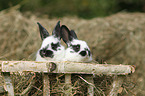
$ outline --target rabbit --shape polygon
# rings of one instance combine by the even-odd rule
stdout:
[[[81,40],[78,40],[77,36],[74,30],[70,30],[66,27],[68,26],[62,25],[61,28],[61,32],[63,41],[67,44],[67,49],[65,50],[65,54],[64,61],[68,61],[79,62],[91,62],[92,60],[92,55],[88,46],[86,42]]]
[[[82,62],[92,62],[92,55],[88,46],[86,42],[81,40],[78,40],[77,36],[74,30],[70,30],[66,27],[68,26],[62,25],[61,28],[61,32],[63,41],[66,43],[67,47],[66,51],[65,49],[65,54],[64,61]],[[80,75],[83,76],[86,80],[87,81],[91,82],[91,83],[95,82],[93,80],[93,75],[91,74],[84,74]],[[88,88],[87,86],[88,90],[88,93],[92,96],[94,96],[93,89],[94,89],[92,85],[90,84]],[[67,78],[71,76],[77,76],[74,74],[67,74],[66,73],[65,78]],[[71,80],[72,79],[68,80],[71,81]]]
[[[37,23],[39,27],[41,39],[43,40],[42,43],[41,47],[37,52],[36,57],[36,61],[60,61],[64,58],[65,52],[65,47],[61,45],[61,41],[60,26],[60,21],[58,21],[53,31],[51,37],[49,34],[47,30],[38,22]]]

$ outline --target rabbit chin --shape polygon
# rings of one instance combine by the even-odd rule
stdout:
[[[64,57],[65,54],[64,51],[65,53],[64,48],[62,45],[61,51],[58,51],[54,53],[54,57],[52,58],[48,57],[44,57],[44,58],[40,56],[39,51],[37,53],[36,57],[36,61],[62,61]]]
[[[91,62],[92,61],[92,57],[91,56],[89,57],[90,56],[85,56],[83,57],[79,54],[78,53],[74,53],[66,52],[67,55],[65,55],[64,61],[68,61],[79,62]],[[66,49],[66,51],[67,51],[67,50]]]

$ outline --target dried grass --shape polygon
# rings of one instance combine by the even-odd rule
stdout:
[[[39,18],[31,14],[23,14],[19,12],[16,8],[10,8],[12,9],[5,10],[0,12],[0,22],[1,20],[0,27],[0,46],[1,44],[0,49],[1,49],[0,54],[0,59],[3,60],[32,60],[32,58],[39,47],[40,47],[41,41],[39,34],[38,28],[36,22],[40,22],[43,26],[45,26],[50,33],[51,33],[57,21],[60,20],[61,24],[65,24],[70,28],[75,30],[78,36],[78,38],[87,41],[90,47],[93,54],[94,59],[99,61],[100,63],[103,60],[108,63],[120,64],[129,64],[134,65],[136,66],[136,70],[135,74],[132,75],[133,78],[127,77],[129,79],[126,79],[133,82],[131,83],[124,83],[123,88],[124,88],[123,92],[128,95],[131,94],[136,94],[137,96],[141,96],[145,95],[144,87],[145,85],[145,80],[144,82],[145,77],[144,73],[145,67],[145,49],[145,14],[143,13],[119,13],[108,17],[102,18],[95,18],[90,20],[86,20],[75,17],[66,17],[60,18],[48,19],[44,17]],[[111,81],[108,80],[108,82],[102,80],[109,77],[104,77],[103,79],[99,79],[101,77],[97,78],[100,80],[100,82],[97,87],[101,88],[102,91],[106,90],[107,86],[104,85]],[[129,84],[134,85],[134,83],[138,83],[134,89],[130,89]],[[58,88],[56,92],[62,92],[62,87],[58,87],[61,88],[59,91]],[[73,87],[79,89],[79,86]],[[84,93],[79,90],[78,93]],[[103,86],[105,86],[105,89],[103,89]],[[54,92],[55,94],[55,89],[54,88]],[[74,81],[77,82],[79,81]],[[104,82],[103,84],[101,83]]]

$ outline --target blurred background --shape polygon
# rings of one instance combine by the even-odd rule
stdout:
[[[58,20],[63,24],[67,25],[70,29],[74,29],[77,34],[79,39],[84,40],[87,42],[92,52],[94,60],[98,61],[100,63],[105,63],[103,62],[114,64],[125,64],[134,65],[136,68],[136,72],[130,76],[125,77],[127,78],[122,87],[123,91],[118,96],[145,96],[145,76],[144,72],[145,68],[145,11],[145,0],[0,0],[0,60],[34,60],[35,54],[40,47],[42,42],[39,33],[38,27],[36,22],[40,22],[48,31],[50,34]],[[103,91],[105,84],[101,87]],[[16,92],[19,91],[15,89]]]
[[[72,1],[63,0],[59,1],[61,0],[17,0],[13,1],[9,0],[1,0],[0,3],[0,10],[6,9],[16,5],[18,4],[22,5],[21,6],[19,10],[22,12],[26,12],[29,11],[35,14],[44,15],[42,14],[48,15],[49,18],[59,17],[68,16],[75,16],[86,19],[90,19],[96,17],[102,17],[110,15],[116,13],[124,11],[125,12],[145,12],[145,1],[143,0],[110,0],[112,1],[104,0],[70,0]]]

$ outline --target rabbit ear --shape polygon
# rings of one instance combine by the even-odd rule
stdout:
[[[61,32],[63,41],[66,43],[70,42],[74,39],[78,39],[76,34],[73,29],[72,31],[71,29],[71,31],[64,25],[62,25],[61,28]]]
[[[64,25],[62,25],[61,28],[61,32],[62,38],[65,43],[69,43],[67,42],[72,41],[72,39],[70,35],[70,30]]]
[[[47,36],[48,38],[49,34],[47,30],[38,22],[37,23],[39,27],[41,39],[44,40]]]
[[[61,39],[60,28],[60,21],[58,21],[52,33],[52,35],[53,35],[59,39],[60,40]]]
[[[78,39],[76,34],[74,30],[71,30],[70,32],[71,38]]]

